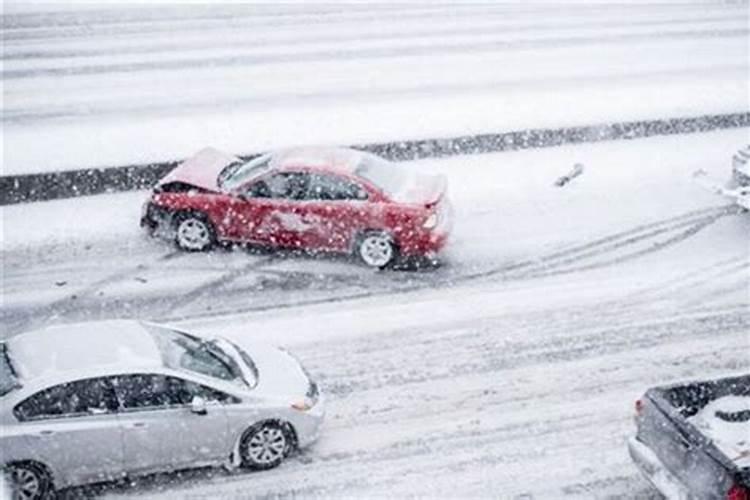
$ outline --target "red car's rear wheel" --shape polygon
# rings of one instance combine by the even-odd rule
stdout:
[[[387,233],[376,231],[372,231],[366,233],[359,238],[356,250],[358,256],[368,266],[382,269],[387,267],[393,263],[397,256],[397,249],[391,237]]]

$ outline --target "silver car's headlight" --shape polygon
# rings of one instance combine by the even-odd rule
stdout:
[[[437,226],[438,220],[438,216],[436,213],[432,213],[432,214],[428,216],[426,220],[424,221],[423,226],[426,229],[433,229]]]
[[[308,389],[303,399],[299,401],[293,402],[291,405],[292,408],[299,411],[307,411],[313,408],[317,403],[319,399],[319,390],[317,384],[311,380],[310,380]]]
[[[315,405],[317,403],[310,398],[306,397],[301,400],[291,404],[291,408],[292,408],[298,411],[310,411]]]

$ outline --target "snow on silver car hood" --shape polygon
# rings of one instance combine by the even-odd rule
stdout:
[[[235,343],[251,357],[258,371],[258,383],[253,392],[273,397],[288,395],[294,397],[303,397],[309,388],[310,380],[299,362],[287,352],[272,345],[252,342],[242,342],[235,340]]]

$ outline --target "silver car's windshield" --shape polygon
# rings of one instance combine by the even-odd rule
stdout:
[[[218,183],[221,188],[225,190],[230,191],[242,185],[249,180],[261,174],[270,170],[270,164],[271,156],[267,154],[249,160],[243,163],[237,163],[230,165],[223,170],[219,176]]]
[[[240,368],[234,360],[212,342],[175,330],[159,327],[150,327],[149,330],[155,339],[160,351],[164,365],[172,369],[188,371],[215,378],[228,381],[233,381],[245,384]]]
[[[390,162],[370,154],[364,154],[355,170],[355,174],[369,181],[388,195],[393,196],[401,191],[404,185],[408,183],[408,176],[402,169]]]

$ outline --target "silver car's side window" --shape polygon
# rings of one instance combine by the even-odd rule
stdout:
[[[114,377],[113,383],[121,408],[126,411],[132,411],[161,409],[189,405],[195,396],[201,396],[205,401],[231,402],[235,399],[231,396],[207,387],[175,377],[156,374],[137,374]]]
[[[36,393],[18,404],[13,411],[16,417],[21,421],[58,418],[89,416],[115,412],[117,407],[116,400],[111,386],[106,378],[92,378],[58,385]]]

